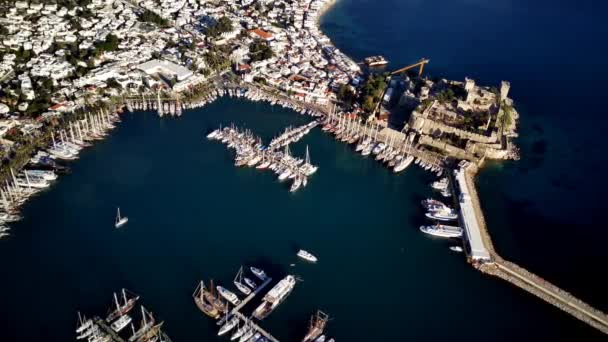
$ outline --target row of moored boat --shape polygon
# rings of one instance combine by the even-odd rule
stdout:
[[[30,197],[51,186],[58,177],[57,173],[64,172],[67,168],[61,165],[61,160],[76,160],[81,150],[91,145],[93,141],[103,139],[120,119],[116,113],[110,113],[103,110],[96,114],[86,114],[83,119],[75,121],[69,123],[66,128],[51,134],[51,145],[44,151],[38,151],[24,168],[16,173],[10,168],[10,180],[0,188],[0,239],[10,236],[10,229],[7,224],[20,219],[20,208]]]
[[[207,138],[213,140],[220,141],[235,151],[235,166],[243,166],[254,167],[259,170],[271,170],[276,173],[279,181],[292,180],[290,191],[294,192],[302,188],[307,186],[308,178],[316,172],[318,167],[311,163],[308,147],[306,149],[306,155],[304,159],[297,158],[291,155],[289,148],[289,144],[284,145],[284,149],[282,151],[274,147],[267,147],[262,144],[261,138],[255,136],[248,130],[243,130],[232,126],[217,129],[208,134]],[[299,130],[299,134],[305,132],[305,130]],[[312,125],[306,125],[310,128],[315,127]]]

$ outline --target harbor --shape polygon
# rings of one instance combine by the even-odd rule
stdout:
[[[91,342],[172,342],[166,333],[162,331],[163,322],[157,323],[152,313],[146,310],[143,305],[140,305],[141,315],[142,319],[136,331],[134,317],[138,310],[133,310],[140,297],[129,292],[130,298],[127,300],[127,290],[122,289],[120,301],[117,294],[114,292],[114,303],[110,313],[107,318],[103,318],[96,316],[88,319],[78,311],[78,323],[76,329],[76,340],[85,340]],[[131,334],[126,333],[130,330]],[[130,329],[126,328],[130,325]]]
[[[320,167],[306,190],[290,196],[286,188],[278,185],[275,173],[237,169],[225,145],[206,139],[206,134],[233,121],[238,127],[247,127],[267,143],[287,128],[305,126],[311,118],[265,103],[250,103],[242,99],[223,97],[201,109],[192,110],[178,120],[158,120],[156,113],[125,113],[111,137],[83,150],[69,165],[73,171],[21,207],[22,220],[14,223],[17,233],[0,248],[0,255],[5,258],[21,249],[37,249],[37,255],[2,265],[6,276],[16,281],[3,283],[3,303],[13,311],[2,319],[10,324],[6,331],[9,340],[43,340],[42,332],[50,332],[64,340],[73,340],[76,311],[103,315],[112,303],[112,292],[124,286],[141,294],[144,306],[162,318],[172,341],[204,340],[217,341],[218,325],[198,309],[190,295],[201,278],[213,276],[217,284],[231,288],[239,265],[260,265],[276,282],[285,274],[297,274],[304,279],[274,312],[257,324],[280,341],[301,340],[309,327],[308,318],[319,308],[332,315],[328,332],[339,341],[426,337],[440,341],[444,334],[422,328],[429,315],[453,315],[454,309],[465,304],[477,313],[497,307],[513,307],[513,310],[493,310],[491,316],[478,318],[481,331],[490,335],[494,330],[507,331],[514,321],[528,332],[545,334],[550,330],[564,333],[573,327],[568,316],[555,329],[556,309],[502,286],[492,286],[457,255],[449,252],[447,242],[431,238],[417,230],[422,220],[426,223],[419,201],[432,195],[454,208],[452,204],[429,185],[439,178],[413,164],[397,176],[373,158],[365,158],[317,126],[293,147],[304,157],[305,145],[309,145],[312,161]],[[363,279],[387,277],[386,269],[400,269],[404,273],[390,274],[398,285],[390,301],[360,297],[372,285]],[[398,326],[403,319],[409,322],[407,329],[351,329],[352,325],[369,326],[369,317],[343,306],[354,298],[372,312],[384,313],[386,324]],[[465,338],[460,328],[470,320],[457,315],[445,322],[444,330]],[[321,259],[314,267],[297,261],[296,253],[300,247],[311,251]],[[113,228],[117,205],[130,220],[121,230]],[[271,283],[240,311],[246,316],[273,285]],[[465,290],[462,296],[451,296],[454,279],[459,279]],[[66,281],[75,284],[85,281],[87,292],[64,286]],[[31,284],[45,284],[47,295],[37,295]],[[41,329],[30,329],[18,322],[37,325]],[[581,330],[582,336],[591,341],[594,337]],[[26,302],[31,309],[17,310]],[[323,225],[317,213],[325,213]],[[45,315],[33,315],[44,307]],[[59,272],[57,267],[78,272]],[[417,308],[429,308],[423,315]],[[345,215],[355,209],[358,215]],[[361,267],[370,264],[384,267]],[[68,330],[63,336],[61,326]]]

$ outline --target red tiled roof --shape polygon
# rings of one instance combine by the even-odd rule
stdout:
[[[64,107],[64,103],[61,103],[54,105],[49,108],[51,110],[56,110],[61,108]]]
[[[254,33],[264,39],[270,39],[273,37],[272,34],[269,33],[260,29],[255,29],[250,31],[250,32]]]

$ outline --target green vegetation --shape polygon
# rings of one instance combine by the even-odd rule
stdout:
[[[3,36],[8,35],[9,32],[7,28],[2,25],[0,25],[0,36]]]
[[[349,106],[352,106],[356,99],[356,94],[351,86],[347,84],[342,84],[339,89],[337,93],[337,98],[340,102],[341,101]]]
[[[230,19],[224,16],[219,19],[216,24],[206,29],[206,34],[211,37],[216,37],[222,34],[223,33],[232,31],[234,29],[232,23]]]
[[[450,102],[456,99],[456,96],[454,92],[451,88],[449,88],[447,89],[442,91],[438,94],[436,95],[436,99],[441,103],[445,103]]]
[[[94,55],[98,55],[105,51],[114,51],[118,49],[119,42],[118,37],[112,34],[108,34],[103,42],[99,42],[95,44],[95,50]]]
[[[377,105],[381,100],[382,95],[387,86],[386,81],[386,75],[370,75],[366,81],[362,88],[361,96],[362,100],[362,106],[365,111],[369,112],[373,112]]]
[[[502,126],[503,128],[508,127],[513,124],[513,107],[509,105],[507,105],[503,100],[502,107],[503,112],[502,119]]]
[[[122,85],[114,78],[110,78],[106,80],[106,85],[111,88],[122,89]]]
[[[266,85],[267,83],[266,79],[262,77],[257,76],[253,78],[254,82],[259,83],[263,85]]]
[[[218,48],[213,47],[204,54],[205,63],[212,69],[216,71],[225,69],[230,67],[231,63],[229,59],[225,57],[225,54]]]
[[[251,43],[249,47],[251,62],[261,61],[273,57],[273,52],[268,43],[260,39],[257,39]]]
[[[144,9],[144,10],[140,16],[140,20],[144,21],[145,22],[153,23],[161,27],[166,27],[169,25],[168,21],[157,14],[147,9]]]

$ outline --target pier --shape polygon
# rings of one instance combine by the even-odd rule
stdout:
[[[342,114],[338,114],[330,113],[327,117],[326,123],[331,123],[335,125],[342,125],[346,126],[349,132],[356,132],[362,136],[365,135],[374,138],[375,143],[383,143],[387,145],[392,145],[395,149],[419,159],[426,164],[434,168],[443,169],[445,166],[445,157],[440,154],[424,149],[420,149],[420,144],[416,144],[412,142],[415,138],[415,135],[407,135],[400,131],[395,130],[387,126],[383,126],[377,123],[366,123]]]
[[[453,192],[458,194],[461,222],[465,229],[466,251],[469,258],[475,267],[482,272],[501,278],[525,290],[608,335],[608,315],[586,303],[564,290],[519,266],[502,258],[494,249],[480,205],[480,201],[476,191],[473,178],[478,170],[476,164],[464,162],[456,173],[455,177],[450,176]]]
[[[230,315],[230,316],[239,313],[240,310],[259,293],[264,288],[272,281],[272,278],[268,277],[267,278],[267,279],[250,294],[243,300],[241,302],[238,306],[236,306],[231,310]]]
[[[113,342],[125,342],[125,340],[118,335],[111,327],[107,325],[105,321],[99,317],[94,317],[94,322],[103,332],[111,337]]]
[[[258,332],[268,339],[273,342],[280,342],[276,338],[249,319],[242,314],[240,310],[246,305],[272,281],[272,278],[268,277],[267,276],[266,280],[244,299],[238,305],[233,308],[227,316],[219,320],[217,324],[222,326],[225,322],[227,317],[235,316],[249,324]]]
[[[272,342],[279,342],[279,340],[278,340],[259,326],[239,312],[236,312],[235,315],[252,326],[254,329],[266,338]]]

